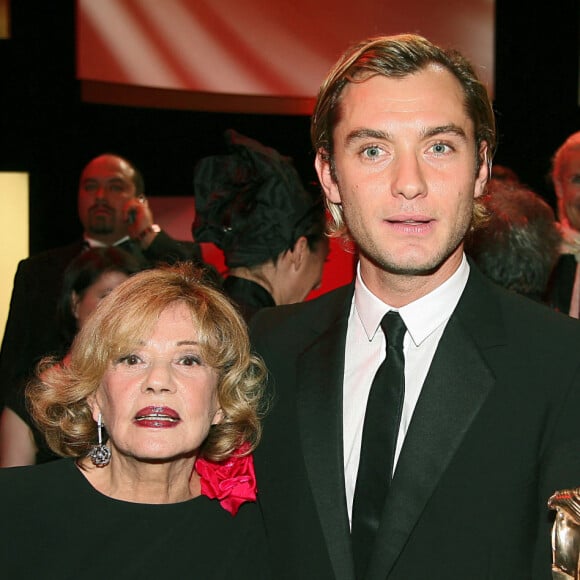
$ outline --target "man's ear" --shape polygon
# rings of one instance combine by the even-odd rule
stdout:
[[[330,202],[337,204],[341,203],[340,193],[338,187],[331,164],[331,160],[329,154],[323,149],[319,149],[316,155],[315,162],[315,166],[318,176],[320,182],[325,195]]]
[[[477,198],[481,196],[485,193],[487,183],[491,177],[491,162],[489,148],[487,142],[483,141],[480,145],[479,155],[480,165],[476,177],[474,189],[474,198]]]

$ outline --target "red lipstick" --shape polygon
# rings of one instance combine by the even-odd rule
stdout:
[[[138,411],[133,420],[134,424],[140,427],[149,428],[171,428],[177,426],[181,420],[179,414],[174,410],[168,407],[162,406],[148,406]]]

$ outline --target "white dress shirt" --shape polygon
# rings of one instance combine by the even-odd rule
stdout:
[[[109,245],[102,242],[94,239],[84,235],[84,240],[90,248],[102,248],[109,247]],[[112,246],[118,246],[131,239],[128,235],[127,235],[115,242]]]
[[[352,507],[360,456],[360,450],[366,405],[373,378],[386,353],[385,338],[379,323],[389,310],[396,310],[373,295],[365,285],[357,268],[354,296],[348,323],[343,394],[343,434],[346,495],[349,521],[352,517]],[[395,455],[395,467],[423,384],[444,329],[464,290],[469,274],[469,266],[464,254],[461,265],[448,280],[429,294],[403,307],[398,310],[407,328],[404,340],[405,372],[405,394],[401,421]]]

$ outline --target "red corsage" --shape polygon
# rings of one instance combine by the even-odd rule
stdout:
[[[196,460],[195,469],[200,477],[202,494],[212,499],[218,499],[222,507],[235,516],[243,502],[256,501],[256,482],[252,454],[241,457],[238,455],[250,449],[249,443],[243,443],[230,458],[221,462],[212,462],[202,458]]]

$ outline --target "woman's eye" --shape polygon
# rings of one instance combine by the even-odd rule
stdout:
[[[133,354],[129,354],[119,359],[119,363],[121,363],[130,366],[138,364],[142,361],[141,360],[137,355]]]
[[[185,366],[192,366],[201,364],[201,361],[199,357],[192,355],[188,355],[180,358],[180,364],[184,365]]]

